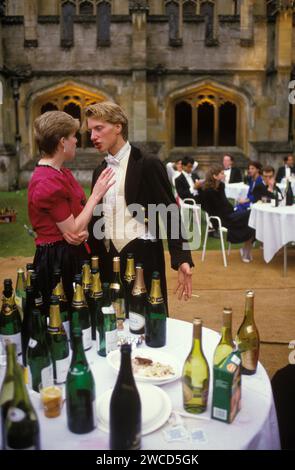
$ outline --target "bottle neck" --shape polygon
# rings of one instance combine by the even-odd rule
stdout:
[[[22,407],[24,405],[28,408],[32,407],[31,406],[30,400],[28,394],[24,379],[24,373],[22,368],[19,364],[15,364],[15,388],[13,402],[13,406],[17,407],[19,403],[22,403]]]
[[[61,323],[60,310],[59,305],[50,305],[50,314],[49,327],[52,328],[61,328]]]
[[[160,279],[152,279],[151,292],[150,290],[149,302],[152,304],[161,304],[164,302],[161,290],[160,281]]]
[[[16,289],[21,290],[25,290],[25,285],[24,272],[18,272],[17,277]]]
[[[55,295],[59,297],[59,299],[65,300],[65,296],[63,287],[62,282],[60,279],[58,283],[57,281],[56,287],[53,290],[53,295]]]
[[[144,278],[143,268],[136,268],[136,276],[134,286],[132,291],[132,295],[139,295],[147,292],[145,285]]]
[[[86,365],[88,364],[87,361],[84,350],[82,340],[82,335],[79,336],[73,335],[72,340],[73,351],[72,364],[76,363],[77,362],[82,363]]]
[[[222,337],[221,338],[221,342],[224,343],[233,344],[232,331],[232,314],[230,313],[224,313],[223,316],[223,324],[221,332]]]
[[[134,258],[128,258],[127,261],[125,275],[124,277],[127,283],[131,283],[135,278],[135,273]]]
[[[75,308],[82,307],[86,306],[86,303],[84,293],[81,284],[76,283],[74,295],[73,300],[73,307]]]
[[[43,322],[41,314],[33,312],[32,321],[32,337],[36,340],[40,342],[45,342],[45,332],[43,326]]]
[[[6,378],[10,377],[14,377],[15,369],[17,363],[16,358],[16,352],[15,345],[13,344],[8,344],[6,348],[7,356],[6,374],[5,376]]]
[[[6,316],[10,316],[16,309],[16,303],[15,305],[14,295],[8,297],[4,295],[3,294],[2,303],[2,310],[1,308],[2,313]]]
[[[92,282],[91,293],[92,297],[102,297],[103,294],[101,284],[99,273],[98,272],[94,274],[92,274]]]
[[[245,308],[245,318],[249,321],[253,322],[254,320],[254,297],[246,297]]]
[[[130,352],[126,351],[122,352],[121,353],[121,362],[120,369],[118,377],[118,382],[122,382],[130,384],[134,384],[134,380],[131,362],[131,356]]]
[[[82,268],[82,278],[83,288],[85,289],[89,289],[91,285],[91,276],[90,267],[88,264],[84,264]]]
[[[193,324],[193,334],[192,351],[191,349],[192,354],[199,354],[199,353],[203,354],[202,347],[202,325],[200,324]]]

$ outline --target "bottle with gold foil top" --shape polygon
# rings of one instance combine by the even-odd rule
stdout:
[[[99,271],[99,257],[97,256],[92,256],[91,259],[91,270],[95,270]]]
[[[241,353],[242,363],[242,374],[249,375],[255,374],[257,367],[259,355],[260,342],[259,333],[256,325],[254,319],[254,292],[250,290],[246,292],[245,311],[244,318],[242,323],[238,330],[236,338],[237,345]]]
[[[96,269],[91,269],[92,279],[92,283],[90,291],[89,302],[90,314],[91,322],[92,340],[96,340],[96,335],[100,336],[100,331],[103,335],[103,315],[101,310],[103,303],[103,293],[101,284],[99,271]],[[99,337],[98,342],[99,344]]]
[[[65,330],[64,329],[60,314],[59,299],[57,296],[51,296],[50,305],[50,314],[48,330],[49,346],[53,363],[53,370],[54,378],[57,383],[65,383],[70,363],[69,346]]]
[[[126,268],[124,276],[125,301],[126,314],[126,318],[129,318],[129,312],[131,297],[135,279],[135,272],[134,257],[132,253],[128,253],[127,255]]]
[[[143,266],[141,263],[136,263],[136,276],[131,298],[130,299],[129,324],[129,329],[131,333],[136,334],[144,334],[145,330],[145,321],[147,305],[147,291],[145,285],[144,279]]]
[[[4,435],[4,425],[6,418],[8,410],[11,405],[14,394],[15,378],[15,369],[17,361],[16,360],[16,345],[7,341],[5,346],[6,348],[6,370],[0,393],[0,416],[1,426],[2,444],[2,448],[5,448]]]
[[[0,313],[0,341],[5,342],[5,340],[8,340],[16,345],[17,356],[22,354],[21,333],[21,318],[15,302],[11,279],[4,279],[4,288],[2,300],[2,307]]]
[[[117,323],[118,330],[122,330],[124,328],[123,323],[126,317],[125,306],[125,297],[124,288],[123,284],[121,280],[120,269],[120,257],[113,257],[113,277],[112,282],[110,285],[110,291],[112,304],[116,313]]]
[[[82,276],[78,273],[75,277],[75,287],[72,305],[71,331],[71,338],[72,336],[72,332],[75,327],[81,327],[82,331],[83,348],[86,350],[90,349],[92,346],[91,330],[89,309],[88,308],[85,298],[82,285]]]
[[[234,351],[235,347],[232,336],[232,309],[227,307],[223,308],[223,324],[221,334],[221,338],[216,348],[214,353],[213,364],[220,367],[223,362],[228,356],[230,354]]]
[[[34,265],[32,263],[28,263],[26,266],[26,287],[29,286],[31,286],[31,275],[34,271]]]
[[[69,310],[69,306],[64,290],[61,275],[61,270],[56,270],[54,271],[55,283],[55,287],[52,292],[52,296],[53,295],[57,296],[59,300],[60,314],[61,320],[67,336],[67,339],[70,340],[70,331]]]
[[[21,267],[17,271],[17,278],[15,292],[15,301],[22,320],[23,320],[26,298],[26,293],[25,288],[26,290],[26,285],[24,271]]]
[[[196,317],[193,322],[193,338],[192,347],[183,367],[182,378],[183,400],[183,405],[185,410],[190,413],[197,414],[204,412],[207,407],[209,388],[210,375],[208,363],[202,349],[202,320]]]
[[[146,318],[145,325],[145,339],[147,346],[154,347],[160,347],[165,346],[166,342],[166,324],[167,314],[166,307],[163,296],[161,290],[160,280],[160,276],[158,272],[154,272],[152,276],[152,281],[150,294],[148,298]]]
[[[90,264],[88,260],[84,260],[86,261],[83,261],[82,270],[82,283],[85,299],[88,305],[90,293],[91,285],[92,281],[91,280],[91,275]]]

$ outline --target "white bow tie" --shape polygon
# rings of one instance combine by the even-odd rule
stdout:
[[[111,155],[109,155],[105,157],[105,161],[109,164],[115,166],[120,166],[120,160]]]

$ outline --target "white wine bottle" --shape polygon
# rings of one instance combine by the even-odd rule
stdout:
[[[193,322],[193,341],[191,350],[184,364],[182,375],[183,401],[184,408],[188,413],[198,414],[203,412],[206,410],[207,406],[209,387],[210,373],[208,363],[202,349],[202,320],[196,317]]]
[[[228,356],[228,355],[234,351],[235,347],[232,336],[232,309],[227,307],[223,308],[223,324],[221,334],[221,338],[215,350],[214,355],[213,364],[219,366],[223,363],[223,362]]]
[[[259,355],[260,341],[259,337],[259,333],[254,320],[254,292],[250,290],[246,292],[245,311],[244,318],[242,323],[238,330],[236,339],[237,345],[241,353],[242,361],[242,374],[249,375],[255,374],[257,367]]]

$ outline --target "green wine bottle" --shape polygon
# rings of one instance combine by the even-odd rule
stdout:
[[[0,414],[1,424],[2,444],[2,448],[5,449],[4,435],[5,437],[4,425],[9,407],[12,402],[14,394],[15,378],[16,356],[16,345],[7,341],[6,344],[6,359],[7,357],[6,366],[6,371],[2,385],[0,393]]]
[[[136,334],[143,334],[145,330],[145,321],[147,306],[147,292],[144,281],[143,265],[140,263],[136,263],[136,276],[133,289],[132,294],[130,298],[129,319],[129,328],[131,333]]]
[[[4,279],[4,288],[2,300],[2,307],[0,313],[0,341],[4,341],[8,339],[12,342],[16,344],[17,355],[22,355],[21,336],[21,318],[15,302],[14,297],[11,279]]]
[[[228,357],[228,355],[234,351],[235,347],[232,336],[232,309],[225,307],[223,310],[223,324],[221,334],[221,338],[215,350],[214,355],[213,361],[214,365],[220,366],[224,360]]]
[[[118,330],[122,330],[124,327],[123,323],[126,317],[125,304],[125,297],[124,288],[123,284],[121,280],[120,269],[120,257],[113,257],[113,277],[111,285],[110,283],[110,288],[111,298],[114,309],[116,313],[117,323]]]
[[[83,290],[86,302],[89,307],[89,299],[91,286],[92,282],[91,277],[90,264],[88,260],[84,260],[86,261],[83,261],[82,270],[82,282]]]
[[[22,320],[23,320],[26,298],[26,287],[24,271],[21,267],[17,271],[17,278],[15,292],[15,301],[20,314]]]
[[[44,324],[39,310],[33,308],[32,315],[32,326],[31,335],[28,346],[27,358],[29,381],[29,386],[38,393],[40,384],[45,387],[50,386],[53,382],[53,367],[49,349],[46,338],[46,332],[44,328]]]
[[[104,332],[101,338],[98,354],[102,356],[106,356],[110,351],[117,349],[118,339],[118,335],[116,314],[113,306],[111,305],[107,307],[102,307],[102,311],[104,319],[103,328]]]
[[[71,364],[68,373],[66,381],[66,400],[67,422],[69,430],[74,433],[80,434],[87,433],[93,430],[97,426],[96,413],[95,390],[95,384],[94,379],[83,349],[81,328],[74,328],[72,333],[73,353]]]
[[[51,296],[50,307],[50,316],[48,330],[49,345],[51,356],[53,363],[53,368],[54,378],[56,381],[56,383],[65,383],[70,363],[69,346],[67,339],[66,333],[62,324],[61,319],[59,307],[59,298],[56,296]]]
[[[26,366],[27,364],[27,351],[29,340],[31,336],[32,332],[32,313],[35,308],[36,310],[34,295],[34,287],[30,286],[26,288],[26,303],[25,307],[23,320],[21,328],[22,351],[23,365]],[[40,315],[41,317],[41,313],[39,309],[38,309]]]
[[[47,327],[47,317],[49,313],[48,309],[49,307],[44,304],[42,295],[39,288],[38,276],[36,272],[32,272],[31,275],[31,284],[33,288],[33,293],[35,308],[39,309],[41,313],[45,328]]]
[[[126,318],[129,318],[129,309],[131,297],[135,279],[135,271],[134,256],[132,253],[128,253],[127,256],[126,267],[124,277],[125,302],[126,314]]]
[[[34,271],[34,265],[32,263],[28,263],[26,266],[26,287],[32,286],[31,285],[31,275]]]
[[[103,293],[100,278],[99,271],[95,269],[91,269],[92,279],[92,283],[90,291],[89,302],[91,322],[92,334],[92,340],[97,340],[98,350],[99,348],[99,343],[100,335],[103,334],[103,315],[101,310],[103,302]]]
[[[121,363],[118,378],[111,397],[110,406],[110,450],[138,450],[141,446],[141,402],[140,398],[133,375],[131,363],[131,345],[124,343],[121,347]]]
[[[61,320],[67,336],[67,339],[70,340],[70,331],[69,310],[69,306],[64,290],[61,275],[61,270],[58,269],[54,271],[55,285],[54,290],[53,288],[52,294],[58,297],[59,299],[60,312]]]
[[[40,450],[40,430],[37,415],[31,403],[26,386],[24,382],[23,371],[20,365],[16,363],[15,367],[14,382],[14,390],[12,402],[8,410],[4,426],[4,441],[6,450]]]
[[[150,294],[148,298],[147,311],[145,325],[145,339],[147,346],[154,347],[160,347],[165,346],[166,342],[166,323],[167,313],[166,308],[162,294],[161,289],[160,280],[160,276],[158,272],[154,272],[152,276],[152,281]]]
[[[79,274],[75,276],[75,288],[73,300],[72,305],[72,327],[71,325],[72,332],[74,327],[81,326],[83,338],[83,344],[84,350],[89,350],[92,346],[91,330],[89,309],[86,302],[82,286],[82,278]],[[78,322],[75,320],[78,318]]]
[[[254,291],[246,291],[245,311],[244,318],[242,323],[238,330],[236,338],[236,342],[239,349],[241,353],[242,363],[242,374],[249,375],[255,374],[257,368],[259,356],[260,341],[259,334],[257,327],[254,320]]]
[[[202,320],[196,317],[193,322],[193,338],[192,347],[183,367],[182,378],[183,400],[184,409],[190,413],[196,414],[204,412],[207,407],[210,375],[208,363],[204,355],[202,348]]]

